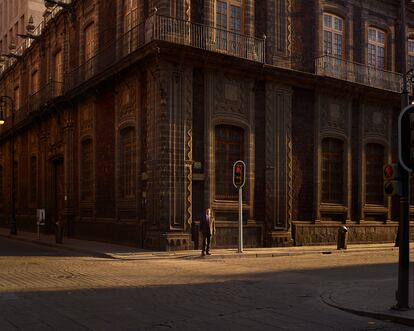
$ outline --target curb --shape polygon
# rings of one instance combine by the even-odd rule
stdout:
[[[198,253],[190,254],[180,253],[176,254],[172,253],[171,254],[157,255],[157,251],[150,256],[137,256],[133,254],[124,257],[116,254],[108,254],[112,259],[127,260],[138,260],[161,259],[179,259],[196,260],[200,259],[205,260],[212,260],[235,259],[255,258],[278,257],[296,256],[316,254],[321,255],[356,253],[366,252],[368,249],[340,250],[333,249],[329,250],[317,250],[309,251],[287,252],[273,252],[253,253],[245,252],[242,254],[236,252],[225,254],[213,253],[209,256],[202,256]],[[369,251],[377,251],[394,250],[394,247],[379,247],[375,248],[370,248]]]
[[[396,315],[377,312],[366,310],[354,309],[339,305],[332,297],[332,291],[328,291],[321,294],[320,296],[323,302],[328,305],[334,308],[350,313],[360,316],[368,317],[373,318],[378,320],[389,321],[400,324],[408,326],[414,326],[414,319]]]
[[[122,254],[101,252],[91,249],[70,246],[63,244],[59,244],[52,242],[47,242],[23,237],[13,236],[9,234],[4,234],[0,233],[0,237],[16,240],[49,247],[56,249],[63,249],[69,251],[86,254],[93,257],[128,261],[139,260],[186,259],[190,260],[192,259],[215,260],[234,259],[257,258],[282,257],[317,254],[324,255],[336,254],[357,253],[371,251],[376,251],[395,250],[395,247],[370,247],[347,250],[327,249],[303,251],[277,252],[257,252],[251,253],[247,251],[241,254],[236,252],[230,252],[226,254],[214,253],[210,256],[200,256],[199,252],[195,252],[187,254],[185,252],[179,253],[172,252],[168,253],[164,252],[149,252],[145,255],[132,253],[124,256]]]

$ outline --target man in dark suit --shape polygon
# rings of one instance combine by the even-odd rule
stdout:
[[[215,221],[210,208],[207,208],[205,214],[200,223],[200,233],[201,231],[203,237],[202,246],[202,256],[206,255],[211,255],[210,250],[211,235],[215,235]]]

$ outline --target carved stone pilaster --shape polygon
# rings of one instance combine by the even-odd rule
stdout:
[[[65,207],[63,213],[64,217],[64,221],[67,227],[67,231],[68,235],[73,235],[73,224],[75,212],[74,207],[74,156],[74,122],[72,118],[72,112],[68,112],[63,127],[64,153],[64,167],[65,175],[64,173],[65,191]]]
[[[268,245],[289,245],[291,240],[290,233],[292,217],[292,147],[291,126],[292,116],[291,103],[292,93],[289,88],[271,84],[266,85],[266,106],[265,149],[266,153],[265,166],[265,189],[266,195],[265,208],[266,212],[265,215]]]

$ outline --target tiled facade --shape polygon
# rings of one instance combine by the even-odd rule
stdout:
[[[351,242],[390,242],[394,240],[397,226],[398,208],[395,201],[382,195],[382,164],[396,160],[396,121],[400,107],[401,53],[399,1],[271,0],[113,0],[72,0],[71,5],[60,11],[56,8],[46,16],[41,38],[29,44],[21,55],[7,60],[0,77],[0,95],[10,95],[16,103],[15,144],[17,223],[20,229],[35,230],[37,208],[46,208],[46,231],[54,231],[55,222],[63,222],[67,236],[126,243],[142,247],[170,250],[195,247],[198,243],[197,226],[206,207],[213,207],[217,222],[216,247],[235,247],[237,243],[237,197],[229,178],[233,162],[241,157],[247,165],[246,185],[243,194],[245,245],[254,247],[333,243],[339,225],[349,226]],[[10,225],[11,167],[10,151],[11,127],[8,119],[0,131],[0,221],[2,226]],[[414,6],[407,6],[409,39],[414,29]]]

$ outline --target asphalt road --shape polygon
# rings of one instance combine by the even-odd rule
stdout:
[[[207,330],[317,330],[378,331],[413,330],[408,327],[357,316],[328,306],[320,299],[323,292],[337,288],[352,287],[359,288],[373,280],[386,280],[396,277],[398,256],[396,251],[337,254],[316,254],[288,257],[215,260],[197,259],[174,259],[127,261],[93,258],[70,252],[0,238],[0,330]]]

